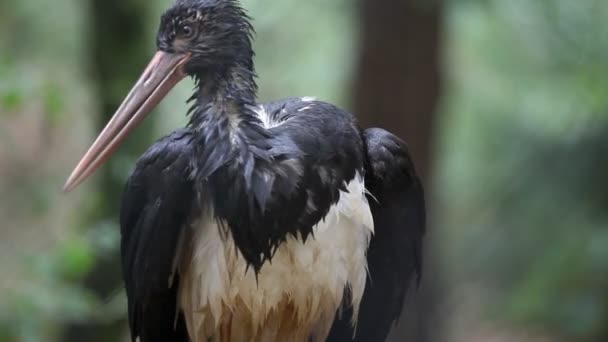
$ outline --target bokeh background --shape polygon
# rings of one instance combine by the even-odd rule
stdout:
[[[608,19],[608,2],[603,0],[400,0],[243,0],[257,26],[256,59],[262,101],[293,95],[310,95],[339,104],[355,113],[364,125],[384,126],[407,139],[426,185],[430,222],[426,242],[425,270],[420,289],[409,296],[405,311],[391,341],[608,341]],[[185,123],[185,98],[193,84],[181,84],[111,162],[83,187],[68,195],[59,192],[67,174],[125,95],[154,51],[154,35],[159,16],[171,0],[0,0],[0,341],[126,341],[125,300],[119,279],[117,214],[120,191],[137,158],[155,139]]]

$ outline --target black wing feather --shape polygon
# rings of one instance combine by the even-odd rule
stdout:
[[[137,165],[126,186],[123,196],[120,219],[121,229],[121,249],[123,274],[128,300],[129,325],[133,342],[138,336],[140,342],[163,341],[188,341],[187,334],[183,317],[176,309],[177,290],[179,281],[178,274],[174,274],[174,261],[178,243],[182,229],[186,226],[194,206],[194,187],[190,178],[191,134],[186,130],[177,131],[154,144],[138,161]]]
[[[425,229],[425,207],[423,189],[404,142],[385,130],[374,128],[364,131],[363,136],[367,149],[366,186],[371,195],[368,197],[375,225],[375,233],[371,240],[367,258],[370,276],[363,297],[355,336],[351,324],[351,311],[347,310],[335,322],[328,340],[333,342],[352,341],[369,342],[385,341],[393,324],[399,317],[402,310],[406,292],[413,280],[418,280],[421,274],[422,240]]]

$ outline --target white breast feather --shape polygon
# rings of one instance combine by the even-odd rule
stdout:
[[[189,332],[194,342],[211,340],[223,341],[228,334],[231,342],[246,341],[308,341],[310,336],[315,341],[324,341],[328,334],[336,312],[342,301],[345,287],[350,286],[354,311],[353,324],[355,323],[367,276],[366,253],[373,227],[373,220],[365,194],[363,178],[358,175],[347,186],[349,192],[341,192],[339,201],[330,210],[324,221],[319,222],[314,228],[314,238],[309,238],[305,244],[291,237],[279,247],[271,263],[263,264],[257,280],[252,269],[246,271],[246,262],[238,253],[231,237],[224,237],[216,223],[207,212],[192,228],[191,247],[186,250],[180,270],[181,274],[179,304],[184,311]]]

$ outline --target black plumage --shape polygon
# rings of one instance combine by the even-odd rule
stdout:
[[[123,194],[120,217],[121,235],[121,251],[123,278],[128,299],[128,311],[129,323],[133,336],[139,335],[142,341],[187,341],[187,334],[182,315],[178,313],[176,298],[180,275],[174,273],[174,263],[181,231],[196,212],[194,184],[190,176],[191,169],[189,157],[192,153],[192,134],[186,130],[179,130],[157,142],[140,158]]]
[[[365,181],[375,226],[375,234],[371,240],[367,255],[369,276],[359,314],[359,321],[355,335],[350,322],[350,308],[344,308],[345,314],[334,323],[328,341],[335,342],[358,341],[385,341],[393,324],[398,320],[402,311],[407,289],[419,281],[422,267],[422,239],[426,224],[424,195],[421,183],[417,176],[406,146],[402,140],[382,129],[372,128],[364,131],[363,136],[367,150],[366,171]]]
[[[71,189],[92,172],[109,154],[125,133],[118,128],[122,116],[129,116],[125,122],[145,114],[169,88],[187,74],[197,81],[188,125],[155,143],[139,160],[125,188],[120,216],[122,267],[129,307],[129,323],[133,340],[148,341],[189,341],[185,320],[177,299],[181,280],[179,266],[187,258],[182,245],[192,239],[191,228],[200,217],[210,211],[224,235],[233,240],[240,254],[255,274],[272,261],[277,249],[291,236],[303,242],[316,238],[313,231],[348,190],[346,186],[359,175],[364,176],[368,200],[375,227],[367,255],[370,276],[362,300],[356,332],[351,324],[352,304],[347,294],[329,335],[328,341],[383,341],[401,312],[405,293],[411,281],[421,274],[421,244],[425,223],[423,191],[405,144],[397,137],[381,129],[361,130],[352,115],[328,103],[309,99],[291,98],[262,105],[257,103],[252,44],[253,29],[245,12],[235,0],[179,0],[163,15],[157,40],[159,52],[119,111],[68,181],[66,188]],[[110,144],[111,148],[101,148],[98,144]]]

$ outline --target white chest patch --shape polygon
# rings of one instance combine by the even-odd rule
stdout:
[[[314,228],[314,238],[309,238],[306,243],[289,237],[278,249],[271,263],[264,264],[259,273],[257,281],[252,268],[247,271],[244,259],[237,250],[230,236],[224,236],[217,224],[206,215],[192,227],[192,235],[182,254],[179,303],[185,315],[189,333],[194,342],[204,341],[239,342],[257,341],[262,342],[285,341],[324,341],[328,334],[347,286],[351,289],[355,320],[365,285],[367,273],[366,253],[373,228],[373,219],[365,196],[363,179],[358,175],[348,185],[349,192],[342,192],[339,201],[330,210],[324,221],[319,222]]]

